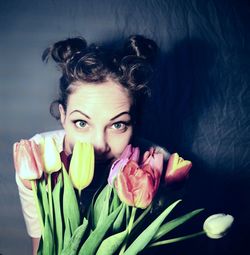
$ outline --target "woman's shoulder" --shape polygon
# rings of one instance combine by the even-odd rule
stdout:
[[[170,155],[170,154],[167,149],[162,146],[160,146],[157,144],[147,139],[141,137],[138,137],[134,138],[132,143],[134,147],[139,147],[141,152],[144,152],[150,149],[150,148],[154,148],[157,152],[161,152],[164,156],[164,159],[167,160],[169,159]]]
[[[63,140],[65,135],[65,131],[63,129],[59,129],[59,130],[48,131],[46,132],[38,133],[31,137],[30,140],[32,140],[36,142],[37,143],[41,143],[39,142],[45,138],[50,137],[52,137],[53,138],[57,146],[60,151],[63,149]]]

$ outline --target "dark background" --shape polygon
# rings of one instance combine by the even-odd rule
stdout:
[[[6,1],[0,0],[0,253],[5,255],[30,254],[31,243],[26,233],[15,182],[12,158],[12,144],[22,138],[29,138],[36,133],[56,129],[60,126],[49,114],[49,105],[56,95],[59,73],[52,64],[45,65],[41,60],[41,54],[48,45],[64,38],[82,35],[90,42],[104,42],[111,45],[120,41],[131,34],[143,34],[155,40],[161,49],[160,56],[157,66],[157,73],[152,84],[152,97],[145,108],[140,134],[166,147],[171,152],[177,152],[185,158],[192,160],[193,164],[191,175],[184,192],[184,200],[181,208],[182,212],[201,207],[206,207],[203,218],[213,213],[225,212],[234,215],[235,223],[229,234],[224,239],[214,240],[203,237],[168,246],[162,254],[248,254],[250,238],[249,232],[250,222],[250,151],[250,119],[249,115],[250,97],[249,85],[250,77],[250,42],[249,38],[250,16],[250,1],[202,0],[133,0],[118,1],[114,0],[90,1],[85,0],[63,1],[50,0],[38,1],[32,0]],[[196,218],[188,228],[183,228],[182,234],[201,228],[202,219]]]

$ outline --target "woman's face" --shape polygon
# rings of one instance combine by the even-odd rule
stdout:
[[[59,109],[61,118],[61,122],[65,132],[64,149],[67,154],[71,154],[75,143],[78,140],[90,143],[94,145],[96,163],[102,164],[111,161],[118,157],[129,143],[131,138],[133,129],[132,124],[131,107],[132,101],[127,90],[121,86],[112,81],[107,81],[107,82],[95,85],[91,84],[78,82],[72,86],[72,92],[68,98],[66,112],[60,104]]]

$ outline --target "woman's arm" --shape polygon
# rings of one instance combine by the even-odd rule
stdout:
[[[32,254],[35,255],[37,254],[37,251],[39,246],[40,238],[32,238],[32,245],[33,247]]]
[[[20,179],[18,175],[16,173],[16,181],[18,188],[21,205],[25,222],[27,231],[29,235],[32,239],[32,253],[33,255],[37,254],[37,250],[38,250],[41,233],[39,219],[38,220],[37,208],[36,208],[32,190],[31,189],[29,181],[25,181]]]

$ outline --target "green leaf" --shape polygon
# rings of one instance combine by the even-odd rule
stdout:
[[[126,205],[124,202],[122,205],[122,208],[117,217],[113,225],[113,233],[115,233],[119,231],[122,226],[123,220],[124,222],[124,217],[126,209]]]
[[[92,228],[93,228],[94,216],[94,204],[96,200],[96,198],[99,194],[101,187],[101,185],[96,191],[93,196],[91,202],[91,203],[87,211],[87,215],[86,216],[89,221],[90,225],[91,224]]]
[[[108,187],[105,198],[104,199],[103,207],[101,211],[99,219],[97,224],[97,228],[101,223],[102,225],[102,222],[106,220],[106,218],[109,214],[109,207],[111,206],[109,206],[111,194],[112,193],[112,189],[109,185]]]
[[[153,242],[159,239],[166,234],[180,225],[184,223],[205,209],[198,209],[184,215],[177,218],[169,222],[168,222],[161,226],[151,241],[152,242]]]
[[[63,246],[63,250],[66,246],[67,248],[67,246],[70,241],[72,234],[71,228],[70,226],[70,222],[68,218],[65,219],[65,224],[64,237]]]
[[[67,224],[67,220],[69,220],[71,231],[73,233],[80,223],[80,213],[77,199],[72,183],[68,174],[63,165],[64,190],[63,195],[63,213],[65,225]]]
[[[100,221],[101,223],[103,219],[108,216],[108,211],[109,207],[107,203],[109,203],[110,196],[111,192],[111,187],[108,185],[106,185],[103,189],[98,196],[94,205],[93,218],[93,226],[94,230],[98,225]]]
[[[79,248],[80,243],[83,237],[88,226],[88,220],[84,218],[83,223],[83,224],[78,227],[73,234],[68,244],[63,250],[61,254],[62,255],[75,255],[79,254],[77,252]]]
[[[97,228],[92,232],[82,246],[80,250],[79,255],[95,255],[98,247],[102,241],[106,233],[113,223],[119,213],[121,209],[121,206],[120,206],[103,221],[99,224]]]
[[[148,227],[143,231],[127,249],[124,254],[125,255],[135,255],[137,254],[144,249],[153,237],[159,228],[162,223],[168,215],[173,209],[181,200],[177,200],[177,201],[173,203],[164,210]]]
[[[46,189],[46,185],[45,180],[40,180],[39,182],[38,180],[37,191],[40,204],[40,208],[41,214],[43,218],[43,222],[45,225],[45,221],[46,215],[49,215],[49,206],[48,195]]]
[[[118,208],[121,203],[121,202],[117,193],[116,189],[112,189],[113,191],[113,196],[110,208],[110,213],[112,212],[117,208]]]
[[[92,208],[92,219],[93,229],[96,228],[98,222],[103,206],[105,195],[107,191],[108,187],[108,185],[106,185],[101,191],[98,195],[95,201],[96,202],[92,201],[93,210]]]
[[[43,255],[54,254],[54,241],[52,231],[51,225],[49,220],[49,216],[47,215],[46,214],[45,222],[44,235],[44,239],[41,239],[43,243],[42,244],[42,253]]]
[[[153,247],[157,246],[164,245],[177,242],[185,240],[196,237],[202,235],[206,234],[205,231],[202,231],[198,232],[191,234],[175,238],[164,240],[152,243],[149,243],[151,244],[147,247],[150,248],[148,247]]]
[[[97,255],[113,255],[121,245],[125,239],[127,235],[127,230],[125,230],[121,232],[116,234],[109,237],[104,240],[103,241],[100,246],[96,254]]]
[[[62,219],[61,202],[61,198],[62,182],[61,173],[58,177],[58,179],[57,184],[56,184],[52,193],[54,207],[55,223],[55,234],[56,248],[57,254],[60,254],[62,250],[63,244],[63,228]]]

